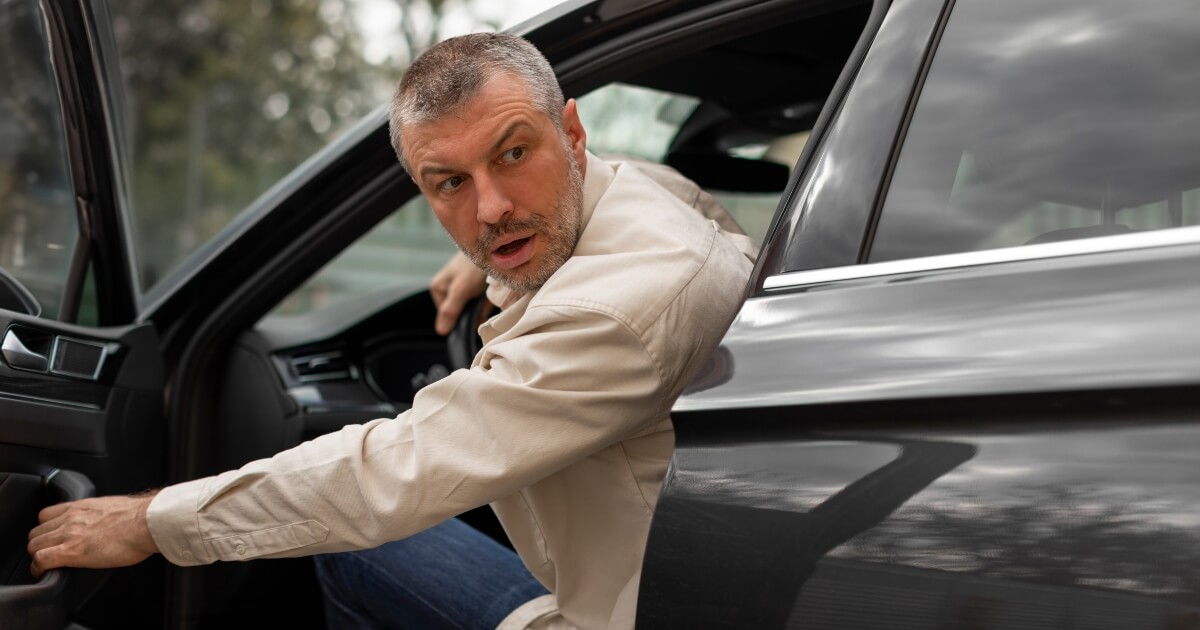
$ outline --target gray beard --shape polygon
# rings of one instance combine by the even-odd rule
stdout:
[[[583,177],[579,165],[568,149],[568,185],[564,194],[558,201],[555,216],[559,218],[555,225],[541,215],[533,215],[524,219],[504,219],[488,228],[473,247],[465,247],[462,243],[458,244],[460,249],[475,265],[512,290],[523,293],[533,292],[541,288],[558,269],[571,257],[581,235],[581,219],[583,203]],[[546,248],[540,261],[532,260],[523,267],[536,266],[522,271],[498,269],[490,263],[490,253],[497,242],[508,235],[532,231],[546,240]]]

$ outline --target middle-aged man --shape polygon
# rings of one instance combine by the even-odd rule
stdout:
[[[131,565],[158,551],[177,565],[365,550],[324,556],[317,562],[333,626],[632,628],[640,569],[650,521],[674,443],[669,408],[733,320],[751,265],[753,246],[746,237],[729,233],[692,206],[701,193],[692,184],[670,192],[630,164],[604,162],[585,150],[586,137],[573,100],[565,102],[549,64],[527,41],[506,34],[479,34],[446,40],[421,56],[405,74],[391,108],[392,141],[403,163],[464,255],[491,277],[488,299],[504,309],[479,329],[484,345],[470,367],[419,391],[409,412],[349,427],[233,471],[168,487],[146,496],[96,498],[45,509],[30,536],[35,573],[59,566],[97,567]],[[452,517],[486,502],[492,505],[520,558]],[[441,276],[443,305],[459,302],[478,273],[453,260]]]

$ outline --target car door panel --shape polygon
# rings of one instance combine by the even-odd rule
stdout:
[[[35,523],[38,511],[43,507],[44,484],[42,476],[13,473],[0,473],[0,503],[9,517],[0,521],[0,583],[5,585],[26,584],[33,580],[29,571],[28,560],[24,544],[29,529]]]
[[[689,620],[713,627],[958,627],[986,618],[1003,627],[1053,626],[1094,627],[1094,610],[1111,609],[1125,627],[1156,627],[1194,614],[1194,535],[1186,525],[1200,518],[1195,488],[1200,431],[1195,425],[1200,348],[1194,334],[1164,335],[1165,330],[1189,331],[1200,285],[1192,273],[1200,248],[1183,245],[868,277],[806,284],[799,282],[749,299],[711,365],[675,407],[676,455],[659,501],[643,572],[639,621],[659,627],[689,627]],[[875,451],[889,443],[897,448],[885,457]],[[712,609],[693,602],[722,602]]]
[[[0,310],[0,338],[5,339],[0,354],[0,625],[5,627],[58,628],[102,585],[104,573],[92,571],[52,571],[35,583],[29,572],[29,559],[25,552],[29,532],[37,523],[38,511],[54,503],[93,496],[97,489],[106,494],[133,492],[160,485],[164,471],[163,364],[155,331],[148,323],[116,328],[88,328]]]
[[[819,628],[1034,627],[1131,628],[1167,627],[1195,617],[1195,532],[1189,525],[1197,519],[1194,452],[1200,447],[1193,388],[924,400],[695,413],[676,415],[677,451],[651,530],[640,595],[638,624],[666,628]]]
[[[61,464],[58,459],[74,460],[103,489],[128,488],[136,478],[152,484],[160,475],[154,452],[139,454],[139,462],[115,462],[115,456],[153,444],[148,435],[162,435],[161,409],[163,373],[157,338],[152,326],[144,324],[113,328],[89,328],[0,312],[0,329],[6,340],[23,339],[28,354],[0,351],[0,463],[0,468],[16,472],[41,472]],[[45,356],[42,367],[22,365],[20,358],[32,354]],[[156,444],[152,451],[162,451]]]
[[[71,613],[77,610],[107,579],[108,571],[87,571],[64,569],[50,571],[35,581],[30,572],[31,559],[26,551],[27,533],[36,524],[39,511],[46,506],[63,501],[72,501],[94,496],[96,488],[87,477],[77,472],[55,469],[43,476],[15,473],[0,473],[0,503],[6,516],[0,523],[0,621],[4,621],[6,628],[25,630],[52,628],[56,630],[65,626]]]

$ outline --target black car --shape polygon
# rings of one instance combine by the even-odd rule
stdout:
[[[649,537],[638,605],[639,627],[1185,628],[1200,625],[1200,404],[1200,278],[1200,130],[1200,12],[1183,0],[861,0],[571,1],[517,28],[547,53],[568,96],[579,97],[591,149],[673,166],[715,194],[763,245],[742,309],[718,352],[676,407],[677,448]],[[172,265],[147,273],[132,210],[138,163],[119,80],[122,22],[102,0],[0,0],[1,74],[21,64],[45,70],[41,86],[9,84],[0,100],[0,168],[26,176],[0,180],[1,351],[0,370],[0,627],[320,627],[320,603],[308,559],[177,569],[157,559],[119,572],[55,571],[33,584],[23,546],[39,507],[64,498],[131,491],[217,472],[344,425],[405,410],[414,392],[471,354],[470,313],[448,343],[432,332],[433,307],[423,283],[450,250],[391,151],[381,109],[311,159]],[[227,99],[217,91],[181,127],[196,132]],[[65,208],[75,221],[46,228],[45,208]],[[267,94],[265,115],[286,115],[289,103]],[[466,518],[500,537],[486,510]],[[335,285],[356,282],[366,288],[327,296]],[[382,265],[369,252],[404,252]],[[14,138],[41,151],[13,152]],[[329,127],[312,108],[312,127]]]

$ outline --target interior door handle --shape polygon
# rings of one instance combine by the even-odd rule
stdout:
[[[9,328],[0,347],[0,352],[10,367],[41,372],[47,372],[49,365],[48,355],[30,349],[20,338],[15,328]]]
[[[28,571],[29,559],[24,553],[28,531],[36,521],[36,513],[43,506],[64,501],[72,501],[94,496],[96,488],[87,477],[77,472],[65,470],[56,470],[43,477],[27,474],[11,473],[6,476],[14,486],[20,486],[18,498],[29,496],[33,502],[22,501],[19,505],[4,505],[9,511],[3,515],[6,535],[0,544],[16,546],[25,561],[15,567],[21,573],[8,576],[0,586],[0,627],[27,630],[61,630],[68,625],[69,616],[80,608],[105,581],[108,572],[79,569],[54,569],[46,572],[34,583]]]

